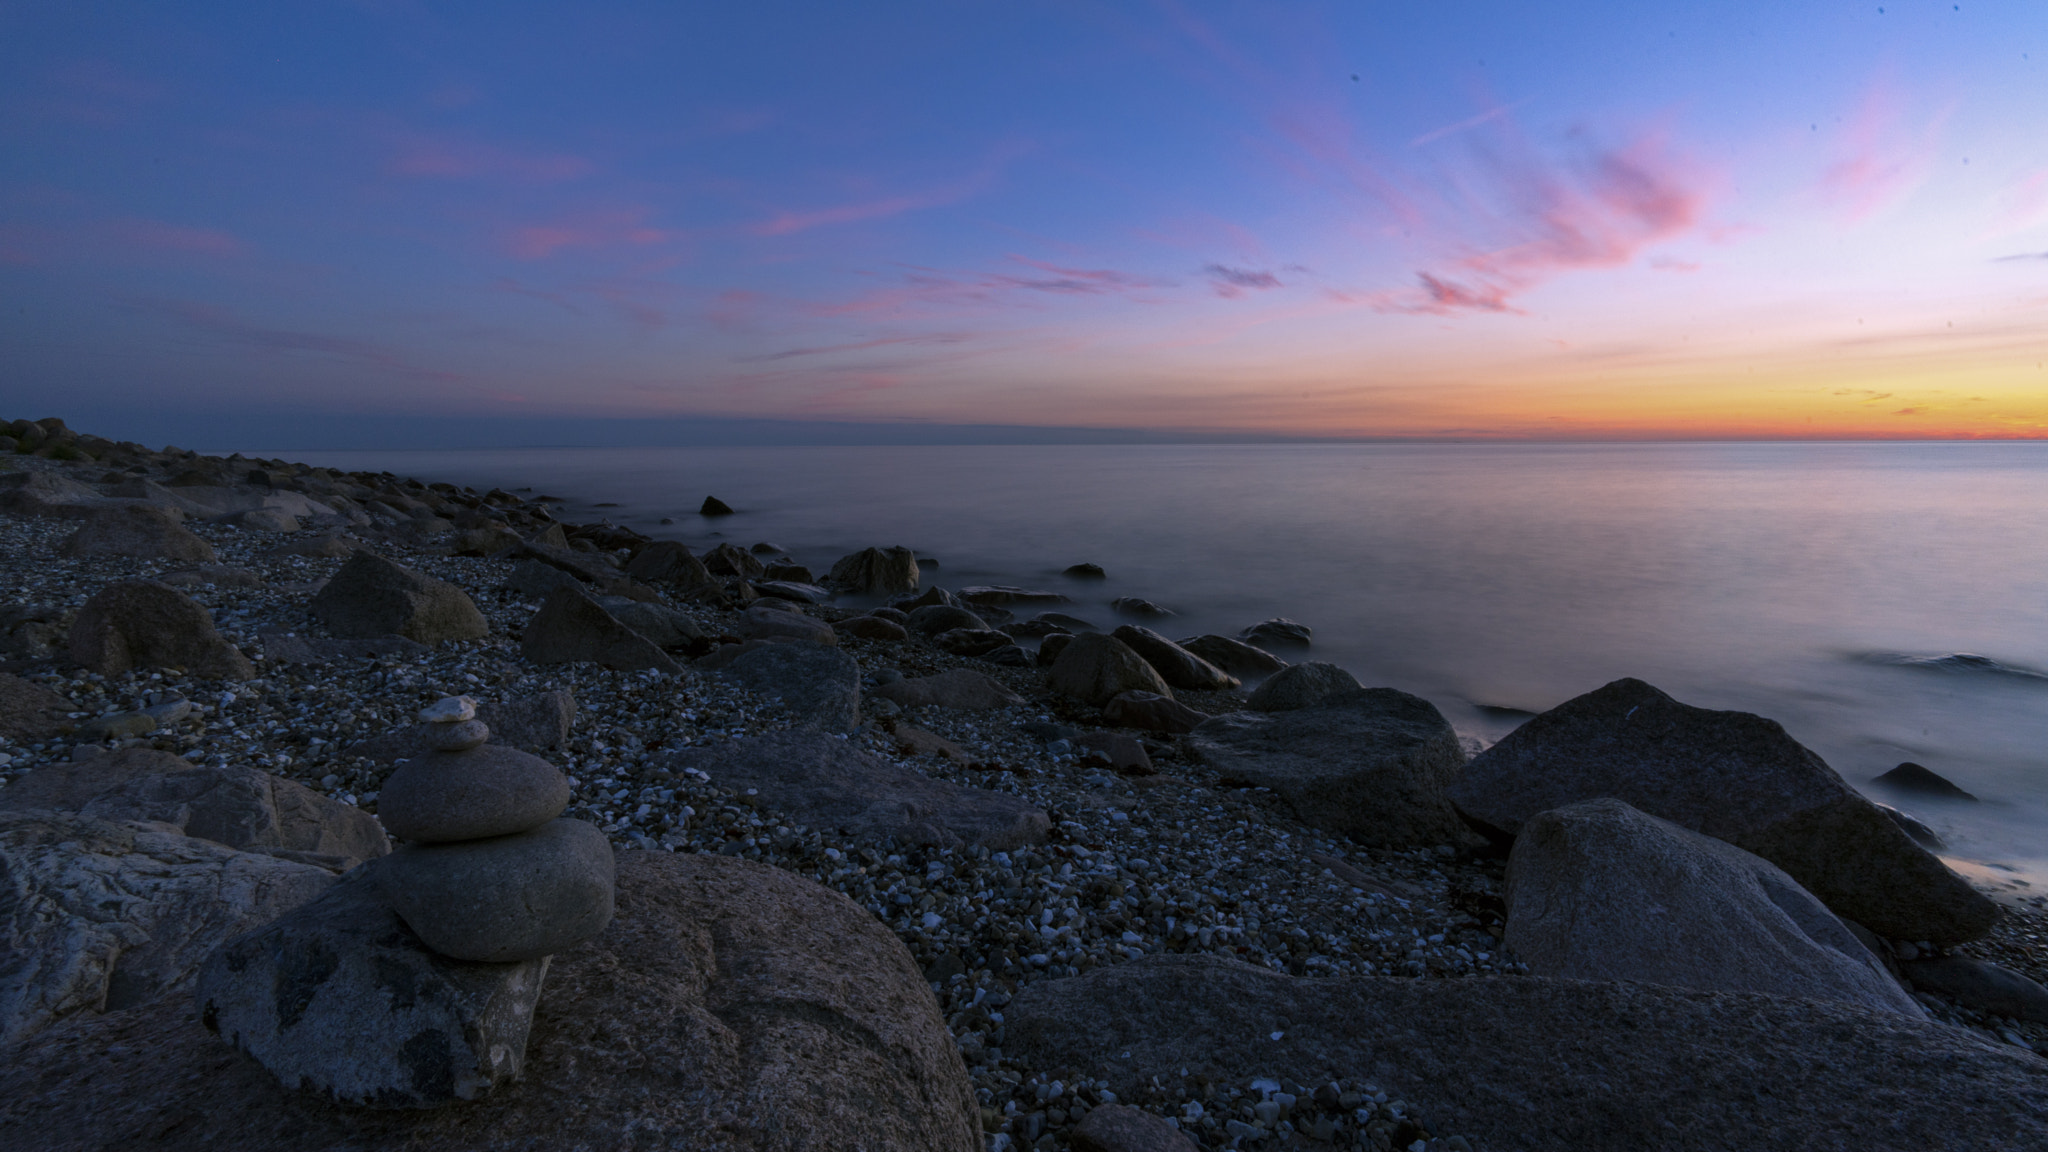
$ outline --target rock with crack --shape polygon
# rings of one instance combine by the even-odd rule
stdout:
[[[949,847],[976,845],[995,851],[1007,851],[1044,840],[1051,826],[1045,813],[1016,796],[953,784],[881,759],[846,742],[818,732],[791,730],[672,753],[661,762],[672,771],[694,769],[705,772],[722,788],[757,789],[761,803],[804,825],[839,828],[851,835]]]
[[[1172,688],[1202,691],[1216,691],[1239,687],[1238,679],[1151,629],[1133,625],[1120,625],[1111,633],[1152,666]]]
[[[877,686],[872,694],[907,708],[930,706],[968,710],[982,710],[1005,707],[1023,703],[1023,698],[989,676],[967,669],[953,669],[929,676],[901,679]]]
[[[1989,930],[1997,916],[1997,906],[1949,869],[1775,722],[1753,714],[1688,707],[1640,680],[1625,678],[1536,716],[1467,764],[1450,795],[1463,813],[1511,835],[1536,813],[1587,799],[1616,797],[1649,814],[1735,845],[1771,861],[1839,915],[1887,938],[1951,944],[1977,938]]]
[[[368,551],[355,552],[308,604],[308,614],[325,625],[335,637],[361,639],[398,635],[430,646],[446,641],[476,639],[488,634],[488,624],[465,592],[452,583],[429,576]]]
[[[1180,641],[1181,647],[1228,673],[1241,678],[1251,678],[1272,675],[1289,666],[1288,662],[1261,649],[1241,641],[1213,634],[1206,634]]]
[[[915,592],[919,585],[920,571],[912,550],[901,545],[885,548],[870,547],[843,557],[833,564],[826,581],[830,586],[856,595],[873,596],[893,596]]]
[[[860,724],[860,666],[852,656],[838,648],[806,643],[771,643],[743,653],[719,670],[723,677],[750,690],[778,698],[803,726],[829,732],[850,732]]]
[[[563,585],[554,590],[526,626],[521,635],[521,653],[528,660],[545,664],[589,662],[620,671],[651,669],[673,674],[681,671],[681,666],[655,643],[627,626],[576,586]]]

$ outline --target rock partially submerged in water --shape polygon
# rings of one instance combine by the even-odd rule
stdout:
[[[1903,762],[1893,769],[1873,778],[1872,782],[1898,792],[1935,798],[1976,802],[1978,798],[1928,768],[1913,762]]]
[[[1153,667],[1128,646],[1111,635],[1089,633],[1076,636],[1060,649],[1050,668],[1048,683],[1054,692],[1100,708],[1122,692],[1135,690],[1171,697],[1171,688]]]
[[[1239,687],[1238,679],[1151,629],[1132,625],[1120,625],[1111,634],[1129,647],[1154,668],[1172,688],[1200,691],[1218,691]]]
[[[834,563],[826,580],[834,587],[856,595],[891,596],[914,592],[919,584],[920,574],[918,564],[911,549],[900,546],[885,548],[870,547],[843,557]]]
[[[1328,662],[1311,661],[1286,667],[1274,674],[1252,693],[1246,706],[1254,711],[1275,712],[1290,711],[1311,705],[1326,697],[1344,692],[1356,691],[1364,687],[1348,671]]]

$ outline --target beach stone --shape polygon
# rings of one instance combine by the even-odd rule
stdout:
[[[154,825],[117,823],[69,812],[0,809],[0,1052],[69,1017],[127,1008],[188,986],[207,954],[224,939],[272,920],[324,892],[336,879],[330,870],[265,854],[246,853]],[[3,1128],[0,1143],[16,1146]]]
[[[981,617],[966,609],[951,605],[935,605],[921,606],[910,610],[906,624],[907,630],[928,636],[936,636],[945,632],[957,630],[985,630],[989,627]]]
[[[477,712],[477,704],[474,698],[464,695],[441,698],[433,704],[419,710],[417,717],[420,721],[432,724],[452,724],[475,720]]]
[[[1093,750],[1102,754],[1114,769],[1123,774],[1147,776],[1155,774],[1156,770],[1147,751],[1138,739],[1120,733],[1090,732],[1074,737],[1073,742],[1077,747]]]
[[[73,702],[44,686],[8,673],[0,673],[0,735],[21,742],[39,741],[57,733],[70,723],[65,714],[77,709]]]
[[[824,733],[798,729],[680,750],[659,761],[672,772],[693,768],[708,774],[720,788],[757,789],[760,802],[795,823],[840,829],[848,835],[945,847],[980,846],[992,851],[1008,851],[1044,841],[1051,826],[1046,813],[1014,795],[954,784],[887,761]]]
[[[82,721],[75,732],[81,741],[98,742],[138,737],[155,731],[159,725],[158,718],[144,711],[131,711],[100,716]]]
[[[572,797],[566,777],[549,762],[513,748],[485,745],[458,752],[433,752],[407,760],[385,779],[378,797],[379,818],[391,834],[403,840],[434,843],[502,836],[540,827],[563,813]]]
[[[967,657],[978,657],[1012,645],[1012,638],[1005,633],[991,629],[959,628],[945,631],[933,637],[933,642],[941,649],[951,654]]]
[[[892,701],[905,708],[933,706],[956,709],[981,710],[1005,707],[1024,703],[1024,698],[989,676],[969,669],[953,669],[925,677],[907,678],[880,685],[872,691],[874,696]]]
[[[654,541],[635,554],[623,570],[627,576],[651,585],[672,587],[688,593],[716,587],[716,580],[699,559],[695,557],[685,545],[674,541]]]
[[[1331,695],[1307,707],[1282,713],[1232,713],[1207,720],[1186,737],[1186,745],[1202,763],[1232,783],[1267,788],[1304,824],[1349,836],[1360,843],[1383,847],[1471,843],[1473,839],[1444,794],[1465,762],[1454,731],[1434,706],[1421,698],[1386,687]]]
[[[1014,638],[1021,639],[1038,639],[1058,633],[1070,633],[1071,630],[1050,621],[1035,619],[1002,624],[999,630]]]
[[[488,838],[404,846],[380,863],[378,878],[391,905],[431,950],[457,959],[494,963],[531,960],[568,949],[600,933],[614,914],[614,864],[612,850],[603,833],[586,821],[558,818],[522,832]]]
[[[1016,644],[1005,644],[981,653],[978,658],[988,663],[1004,667],[1024,668],[1033,666],[1035,659],[1033,653]]]
[[[1076,579],[1106,579],[1106,572],[1100,565],[1085,562],[1071,565],[1062,571],[1062,575]]]
[[[521,633],[521,654],[527,659],[540,664],[593,663],[619,671],[652,669],[671,674],[680,673],[681,666],[652,641],[632,630],[583,592],[579,586],[564,585],[551,592]]]
[[[577,712],[573,692],[564,688],[505,702],[485,702],[478,704],[477,719],[488,728],[487,744],[522,749],[557,749],[565,746]],[[429,741],[431,724],[419,722],[348,746],[344,754],[384,762],[421,757],[436,751]]]
[[[354,553],[308,604],[308,613],[339,638],[364,639],[393,635],[435,646],[445,641],[479,639],[489,634],[488,624],[466,593],[454,584],[420,573],[367,550]]]
[[[1995,964],[1965,956],[1950,955],[1898,962],[1903,974],[1916,988],[1945,996],[1968,1008],[2037,1023],[2048,1023],[2048,989],[2019,973]]]
[[[58,555],[69,558],[112,556],[203,562],[213,562],[217,557],[213,546],[183,526],[181,514],[163,508],[137,504],[96,509],[87,515],[82,526],[58,546]]]
[[[1312,630],[1307,626],[1283,617],[1278,617],[1265,620],[1248,627],[1239,634],[1240,639],[1259,647],[1308,647],[1312,640]]]
[[[169,1004],[75,1022],[45,1035],[0,1068],[0,1141],[16,1152],[147,1146],[171,1152],[302,1152],[410,1148],[452,1152],[586,1148],[862,1149],[866,1152],[983,1152],[971,1084],[931,993],[903,944],[874,917],[836,891],[768,865],[710,855],[628,852],[618,859],[618,914],[601,937],[553,958],[526,1043],[525,1074],[478,1106],[413,1112],[334,1107],[309,1094],[279,1091],[276,1079],[193,1022],[190,1004]],[[92,1053],[89,1077],[80,1073],[79,1053]]]
[[[707,496],[700,507],[700,515],[706,517],[716,517],[734,515],[734,510],[724,502],[713,496]]]
[[[1163,1118],[1140,1109],[1121,1104],[1105,1104],[1091,1109],[1069,1136],[1074,1152],[1200,1152],[1200,1147]]]
[[[1086,1069],[1122,1097],[1144,1098],[1154,1078],[1180,1084],[1183,1069],[1227,1085],[1265,1076],[1307,1084],[1369,1082],[1406,1103],[1408,1113],[1437,1135],[1459,1134],[1477,1148],[1548,1152],[1648,1148],[1669,1152],[1711,1152],[1764,1146],[1854,1152],[1922,1152],[1925,1148],[2024,1149],[2048,1146],[2048,1060],[1944,1025],[1832,1001],[1679,989],[1646,983],[1487,976],[1453,980],[1293,976],[1221,957],[1154,955],[1069,978],[1026,983],[1005,1008],[1005,1055],[1032,1069]]]
[[[1053,626],[1056,630],[1077,635],[1101,630],[1098,626],[1087,620],[1068,614],[1054,611],[1038,613],[1030,619],[1032,623]]]
[[[1539,814],[1524,824],[1510,857],[1504,892],[1507,909],[1504,943],[1537,976],[1592,980],[1628,979],[1710,991],[1740,991],[1835,1000],[1919,1018],[1921,1010],[1849,928],[1777,867],[1739,848],[1644,814],[1617,799],[1589,800]]]
[[[1449,795],[1466,815],[1512,835],[1535,813],[1586,799],[1614,796],[1647,813],[1741,847],[1774,863],[1836,913],[1890,939],[1954,944],[1984,935],[1997,918],[1997,908],[1847,784],[1816,754],[1794,741],[1778,723],[1752,714],[1688,707],[1640,680],[1625,678],[1535,717],[1466,765]]]
[[[853,594],[872,596],[892,596],[914,592],[919,587],[920,571],[912,550],[901,546],[886,548],[867,548],[843,557],[834,563],[827,578],[828,584]]]
[[[944,588],[936,586],[929,586],[915,596],[900,596],[891,598],[888,607],[907,613],[911,613],[922,607],[936,606],[959,607],[960,603],[951,592]]]
[[[267,551],[265,555],[272,557],[301,556],[315,558],[347,558],[364,549],[361,544],[337,534],[331,534],[285,542]]]
[[[69,656],[74,663],[104,676],[154,666],[183,668],[192,675],[210,679],[248,680],[256,674],[249,659],[218,633],[207,610],[177,590],[153,581],[127,581],[108,586],[89,599],[76,616],[68,634]]]
[[[451,723],[435,723],[428,726],[426,733],[427,742],[433,751],[448,753],[465,751],[483,745],[488,739],[490,734],[487,725],[473,719]]]
[[[969,758],[963,749],[955,743],[937,735],[909,725],[897,724],[889,731],[901,753],[908,756],[934,756],[964,764]]]
[[[1071,602],[1071,598],[1061,593],[1041,590],[1033,590],[1007,585],[980,585],[961,588],[956,594],[961,603],[977,606],[1002,606],[1060,604]]]
[[[765,567],[759,560],[743,549],[729,543],[721,543],[705,553],[701,562],[713,576],[734,577],[746,580],[758,579],[765,574]]]
[[[199,1024],[269,1072],[280,1085],[335,1102],[377,1109],[422,1109],[478,1099],[518,1078],[547,966],[545,957],[518,963],[467,963],[431,952],[387,903],[382,867],[351,874],[320,898],[267,926],[227,942],[209,958],[197,982]]]
[[[1061,648],[1049,671],[1048,684],[1054,692],[1099,707],[1123,692],[1135,690],[1171,697],[1171,689],[1153,667],[1121,641],[1109,635],[1092,633],[1078,636]]]
[[[1269,676],[1289,667],[1289,663],[1261,649],[1234,639],[1211,634],[1180,641],[1183,648],[1230,674],[1242,678]]]
[[[825,604],[834,599],[834,593],[812,584],[770,579],[753,582],[751,587],[758,595],[801,604]]]
[[[1170,697],[1151,692],[1131,690],[1117,694],[1103,706],[1103,721],[1117,726],[1148,731],[1176,734],[1191,732],[1199,725],[1211,718],[1210,714],[1198,711]]]
[[[175,587],[200,586],[210,584],[221,588],[232,587],[263,588],[268,584],[261,574],[246,568],[214,564],[207,564],[191,569],[166,574],[158,578],[159,582]]]
[[[326,664],[387,657],[414,658],[429,655],[432,650],[427,646],[403,637],[393,636],[365,639],[338,639],[301,636],[273,631],[259,634],[265,659],[271,663]]]
[[[532,559],[524,559],[516,564],[499,588],[526,599],[543,600],[558,587],[567,586],[580,588],[588,582],[556,566]]]
[[[900,623],[876,616],[870,615],[845,620],[834,626],[836,630],[857,638],[888,642],[901,641],[907,638],[908,630]]]
[[[0,511],[19,516],[45,516],[65,518],[86,518],[105,506],[98,493],[91,488],[55,471],[38,470],[0,474]]]
[[[1149,628],[1131,625],[1119,625],[1112,634],[1152,666],[1171,688],[1204,691],[1216,691],[1239,687],[1239,680]]]
[[[663,603],[643,601],[624,596],[607,595],[596,598],[596,602],[621,623],[663,649],[688,648],[707,638],[694,619],[684,613]]]
[[[491,556],[522,542],[517,533],[506,527],[473,527],[459,532],[449,543],[450,553],[459,556],[486,557]]]
[[[860,667],[852,656],[837,648],[805,643],[779,643],[744,652],[720,670],[722,676],[753,691],[780,698],[785,708],[806,727],[832,732],[850,732],[860,724]]]
[[[1250,695],[1246,706],[1254,711],[1273,712],[1288,711],[1308,706],[1330,695],[1360,690],[1363,686],[1347,671],[1333,664],[1317,661],[1311,661],[1287,667],[1275,673]]]
[[[1166,618],[1177,614],[1148,600],[1136,597],[1122,597],[1113,600],[1110,605],[1113,611],[1126,615],[1151,618]]]
[[[301,526],[296,516],[277,508],[255,508],[236,514],[233,518],[234,525],[244,530],[277,533],[297,532]]]
[[[739,634],[746,639],[787,639],[825,646],[837,646],[837,635],[832,625],[797,611],[763,605],[755,605],[748,608],[741,616],[737,626]]]
[[[138,748],[72,762],[42,766],[0,792],[0,807],[69,810],[88,817],[112,821],[145,821],[174,828],[183,834],[245,851],[264,852],[341,871],[391,850],[378,818],[292,781],[244,766],[194,766],[171,754]]]
[[[1893,769],[1873,778],[1872,782],[1898,792],[1927,797],[1977,802],[1978,798],[1924,766],[1911,762],[1903,762]]]

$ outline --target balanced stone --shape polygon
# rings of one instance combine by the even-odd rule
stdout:
[[[471,719],[450,723],[429,724],[426,729],[425,738],[430,747],[439,752],[461,752],[480,746],[489,739],[490,729],[480,721]]]
[[[386,779],[379,796],[379,818],[392,835],[411,842],[434,843],[504,836],[534,829],[554,819],[567,807],[571,794],[567,780],[558,769],[538,757],[507,747],[488,744],[458,752],[435,752],[406,761]]]
[[[575,819],[557,819],[529,832],[460,843],[407,846],[392,854],[381,864],[386,896],[405,923],[435,952],[458,959],[485,962],[528,960],[563,951],[600,933],[613,916],[615,867],[611,846],[596,826]]]
[[[476,700],[467,696],[455,696],[441,699],[418,713],[418,719],[426,723],[450,724],[474,720],[476,716]]]

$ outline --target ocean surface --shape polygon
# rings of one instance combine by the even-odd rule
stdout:
[[[904,544],[939,562],[928,584],[1011,583],[1066,592],[1075,613],[1111,625],[1110,599],[1143,596],[1180,614],[1156,626],[1173,637],[1237,630],[1269,616],[1288,616],[1315,629],[1314,657],[1432,700],[1460,730],[1495,740],[1534,713],[1621,676],[1642,678],[1690,704],[1772,716],[1865,792],[1912,812],[1948,840],[1952,860],[1992,866],[1973,873],[2048,893],[2048,444],[1778,444],[1488,444],[707,448],[251,453],[472,485],[524,488],[565,498],[563,519],[610,521],[691,544],[776,542],[818,573],[860,546]],[[1911,759],[1980,796],[1981,804],[1902,799],[1868,787],[1870,778]],[[1107,569],[1107,581],[1075,582],[1058,573],[1083,560]],[[714,522],[696,514],[708,494],[738,511]]]

